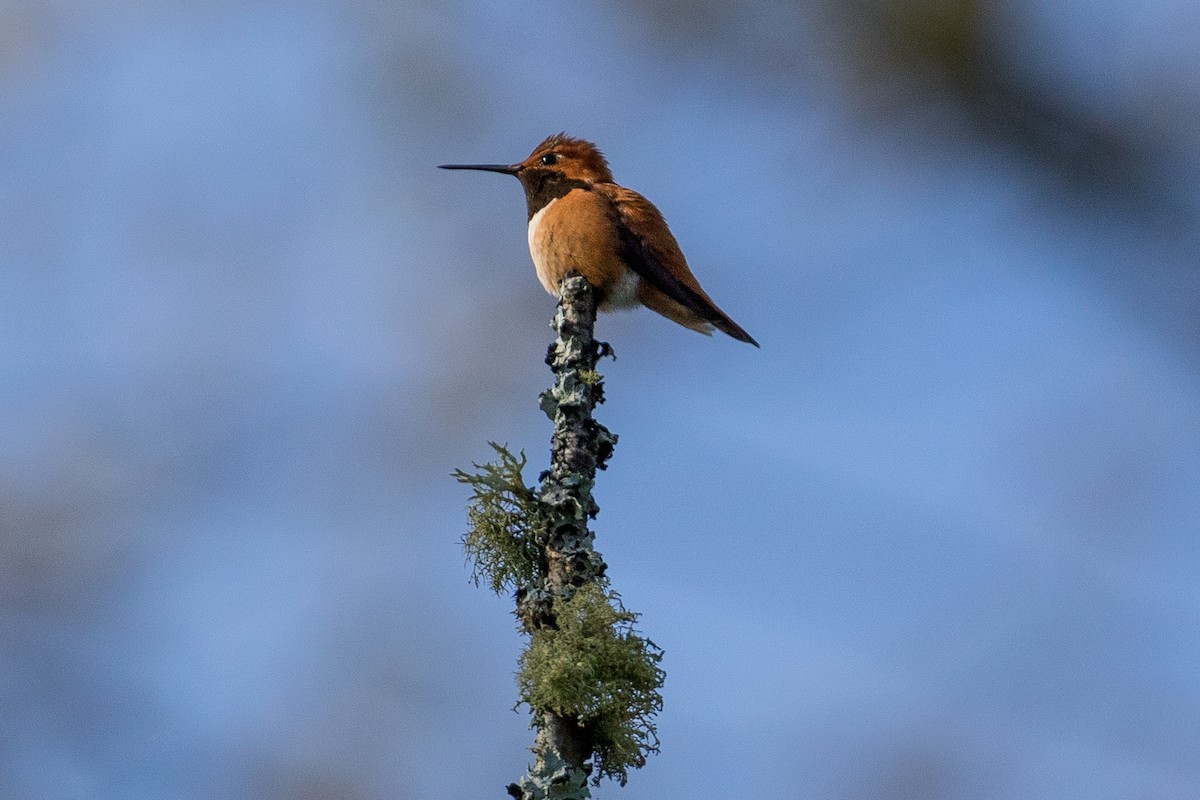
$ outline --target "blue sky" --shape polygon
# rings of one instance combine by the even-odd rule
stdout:
[[[764,346],[700,337],[646,311],[603,317],[598,333],[616,347],[600,417],[622,440],[598,487],[597,542],[616,588],[667,657],[662,754],[603,797],[1180,798],[1198,795],[1200,454],[1197,219],[1199,15],[1188,2],[983,5],[982,40],[1025,133],[988,116],[931,62],[886,59],[887,3],[840,14],[834,5],[762,1],[738,6],[295,3],[7,5],[0,71],[0,242],[6,290],[0,294],[0,627],[0,795],[25,798],[413,798],[497,794],[524,771],[531,737],[511,679],[520,645],[508,600],[471,587],[459,544],[467,495],[448,473],[489,456],[488,439],[528,451],[534,476],[547,460],[549,426],[537,407],[553,305],[533,276],[520,185],[504,176],[436,171],[441,162],[513,162],[560,129],[598,142],[620,180],[660,206],[707,291]]]

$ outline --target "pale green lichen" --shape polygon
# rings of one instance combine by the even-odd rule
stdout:
[[[545,574],[544,558],[538,543],[544,533],[547,518],[546,509],[534,490],[524,483],[523,472],[527,459],[523,452],[515,457],[506,447],[492,442],[491,446],[497,453],[498,461],[473,465],[477,471],[471,474],[458,468],[453,477],[475,490],[468,508],[469,531],[463,537],[464,548],[473,565],[472,578],[476,585],[485,582],[498,594],[534,584]]]
[[[606,777],[626,783],[629,769],[644,766],[647,755],[658,751],[658,740],[653,719],[662,706],[661,689],[665,674],[659,666],[663,653],[653,642],[638,635],[633,628],[637,615],[624,609],[615,593],[606,593],[595,583],[579,587],[570,598],[554,603],[556,627],[536,631],[526,652],[522,655],[518,677],[521,699],[537,713],[549,712],[576,720],[586,730],[594,751],[594,782]]]
[[[585,771],[566,762],[553,751],[541,753],[538,760],[518,783],[512,784],[508,787],[508,795],[521,800],[584,800],[591,796],[587,786],[587,776]]]
[[[581,276],[564,279],[555,325],[559,337],[546,358],[555,373],[555,386],[539,395],[539,406],[555,424],[550,469],[541,475],[539,490],[527,486],[522,473],[527,459],[493,443],[498,459],[468,472],[457,470],[454,477],[474,490],[469,509],[470,530],[462,537],[476,584],[487,583],[495,592],[514,591],[521,628],[530,638],[517,674],[521,702],[530,706],[538,736],[532,750],[536,757],[524,778],[507,787],[509,795],[520,800],[586,800],[589,783],[611,778],[625,785],[630,768],[639,768],[660,748],[654,721],[662,706],[662,650],[635,630],[637,615],[625,609],[616,594],[609,591],[605,563],[594,547],[588,522],[599,510],[592,495],[595,472],[604,468],[618,438],[593,419],[592,411],[604,398],[603,379],[595,366],[597,358],[612,355],[611,348],[592,339],[595,296]]]

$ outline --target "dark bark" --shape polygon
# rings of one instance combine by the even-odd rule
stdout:
[[[541,476],[540,496],[549,513],[544,539],[546,585],[522,593],[518,600],[518,615],[530,635],[536,638],[541,630],[555,628],[555,603],[571,597],[579,585],[603,582],[606,565],[594,548],[588,522],[600,510],[591,493],[597,469],[603,469],[617,438],[593,419],[593,410],[603,399],[603,389],[596,367],[598,359],[612,351],[593,337],[597,303],[594,289],[580,276],[570,276],[560,285],[561,296],[554,324],[558,335],[546,358],[555,376],[555,385],[541,395],[541,406],[554,423],[550,469]],[[538,732],[534,748],[536,762],[522,781],[509,787],[510,794],[522,800],[590,797],[587,782],[594,747],[586,728],[575,719],[546,711],[533,720]]]

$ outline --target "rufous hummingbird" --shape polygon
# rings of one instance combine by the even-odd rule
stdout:
[[[757,342],[714,303],[693,275],[676,240],[659,210],[639,193],[616,184],[605,157],[593,143],[558,133],[542,141],[525,161],[510,165],[478,165],[446,164],[440,168],[490,171],[517,176],[525,190],[528,213],[528,243],[538,278],[546,290],[557,297],[559,283],[574,269],[598,290],[598,308],[604,311],[643,305],[688,328],[710,335],[715,327],[738,340],[759,346]]]

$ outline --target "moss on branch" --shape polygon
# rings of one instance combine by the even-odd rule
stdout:
[[[625,784],[630,768],[640,768],[659,747],[653,719],[662,706],[662,650],[634,630],[638,615],[625,609],[616,593],[610,590],[604,561],[593,545],[594,536],[587,524],[600,510],[592,494],[596,472],[604,469],[618,438],[592,418],[592,411],[604,398],[602,377],[596,368],[597,360],[613,351],[593,338],[596,304],[595,291],[579,276],[565,278],[554,326],[559,334],[546,359],[555,374],[555,385],[539,397],[541,407],[554,423],[550,469],[542,473],[536,489],[525,484],[526,457],[492,442],[498,459],[453,475],[474,490],[468,510],[469,530],[462,538],[476,585],[484,583],[497,593],[514,592],[517,618],[530,638],[516,674],[521,699],[533,712],[532,726],[538,731],[533,751],[536,759],[524,777],[507,789],[518,800],[581,800],[590,796],[587,782],[610,778]]]
[[[633,627],[638,615],[623,608],[616,594],[604,591],[597,583],[590,583],[578,588],[570,598],[555,603],[557,627],[538,630],[521,659],[517,678],[522,700],[537,714],[548,712],[573,720],[585,730],[594,750],[594,782],[608,776],[625,785],[629,769],[644,766],[648,754],[659,751],[653,718],[663,705],[660,692],[665,674],[659,666],[663,653],[653,642],[638,635]]]
[[[497,594],[516,591],[520,587],[535,585],[543,579],[546,571],[542,546],[548,517],[544,506],[534,489],[525,484],[523,474],[527,459],[523,451],[516,457],[504,446],[491,442],[498,457],[496,461],[473,465],[476,471],[469,473],[457,468],[453,474],[457,480],[472,487],[474,493],[468,505],[469,529],[462,539],[465,551],[472,564],[472,581],[478,586],[483,580]]]

